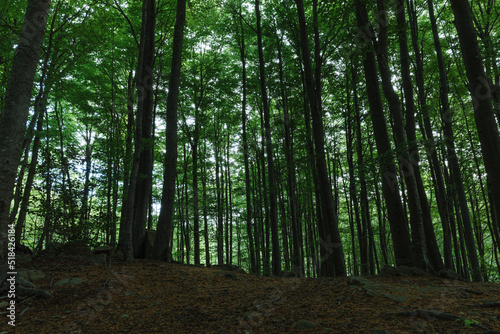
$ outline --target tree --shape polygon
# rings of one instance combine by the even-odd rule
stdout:
[[[0,260],[6,260],[7,254],[10,205],[15,182],[18,165],[21,158],[23,141],[25,133],[32,93],[33,84],[36,71],[50,7],[50,0],[28,0],[23,26],[13,61],[0,122],[0,226]]]
[[[474,27],[472,17],[472,12],[468,1],[464,0],[452,0],[451,3],[455,18],[455,24],[458,34],[464,63],[469,84],[469,89],[473,104],[475,119],[482,150],[485,167],[487,173],[489,194],[491,197],[493,216],[496,220],[496,225],[500,228],[500,139],[499,130],[494,115],[492,101],[492,94],[490,84],[486,77]],[[474,271],[473,276],[474,280],[481,281],[482,277],[480,272],[478,263],[472,263]],[[473,242],[469,240],[467,245],[475,249]],[[466,233],[472,235],[472,229],[467,229]]]
[[[405,265],[410,266],[414,263],[412,254],[410,237],[405,213],[402,206],[401,198],[399,192],[397,174],[391,151],[391,147],[388,134],[379,87],[375,58],[375,55],[372,49],[363,50],[365,46],[371,44],[374,35],[369,22],[366,8],[362,1],[356,0],[356,16],[359,29],[359,35],[362,39],[360,42],[360,50],[364,51],[364,57],[363,62],[368,99],[375,140],[379,158],[380,170],[382,177],[382,191],[386,202],[388,218],[391,230],[395,256],[396,265]]]
[[[264,61],[262,37],[261,20],[261,16],[259,0],[255,0],[255,9],[257,21],[258,54],[259,56],[259,68],[261,95],[263,107],[265,132],[268,174],[269,190],[270,220],[272,237],[272,266],[273,274],[277,276],[281,273],[281,260],[280,247],[278,233],[277,193],[276,177],[275,172],[273,152],[273,147],[271,138],[270,119],[270,110],[266,82],[265,65]]]
[[[343,249],[338,227],[338,219],[335,209],[326,162],[325,153],[323,122],[320,107],[319,109],[320,92],[320,88],[316,86],[313,73],[308,43],[308,38],[306,26],[304,5],[302,0],[296,0],[300,32],[300,41],[304,66],[306,89],[311,111],[312,121],[314,131],[313,136],[315,145],[316,163],[319,179],[320,204],[323,217],[323,233],[320,240],[321,246],[326,252],[324,256],[325,266],[325,276],[345,276],[346,272]]]
[[[169,88],[167,103],[167,113],[166,118],[167,124],[166,145],[166,149],[163,178],[164,182],[163,186],[160,215],[158,220],[157,231],[153,253],[153,257],[160,259],[172,260],[172,250],[170,246],[175,193],[175,184],[177,168],[177,107],[178,100],[182,59],[182,49],[186,16],[186,0],[177,0],[176,21],[174,29],[173,46]]]
[[[156,8],[154,0],[143,1],[143,20],[141,32],[141,40],[139,54],[139,58],[136,75],[136,81],[138,93],[138,103],[137,114],[140,115],[141,122],[136,125],[136,130],[137,134],[135,140],[141,144],[135,146],[140,152],[139,161],[134,160],[134,162],[139,164],[138,169],[136,193],[134,197],[133,238],[134,257],[144,258],[144,239],[147,222],[149,207],[149,200],[152,189],[153,155],[154,141],[152,130],[154,120],[153,116],[154,100],[154,91],[153,86],[154,78],[155,38]]]

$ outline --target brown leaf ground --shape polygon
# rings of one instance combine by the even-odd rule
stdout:
[[[6,323],[4,314],[0,328],[0,333],[128,333],[254,333],[427,333],[500,333],[500,307],[496,304],[483,305],[488,302],[500,303],[500,285],[493,283],[472,283],[446,280],[434,277],[369,277],[375,282],[385,284],[384,290],[370,297],[361,286],[348,284],[348,278],[310,279],[264,277],[209,268],[180,265],[151,260],[142,260],[129,264],[114,262],[111,266],[76,263],[68,260],[38,260],[23,266],[44,271],[47,277],[35,282],[38,287],[48,290],[54,295],[49,300],[36,297],[20,296],[17,301],[17,315],[15,332]],[[461,320],[450,320],[428,315],[417,315],[410,313],[416,310],[429,310],[459,316]],[[85,282],[72,286],[53,286],[58,280],[74,277],[85,278]],[[312,329],[300,330],[293,328],[299,320],[309,320],[317,325]],[[394,301],[387,296],[401,296],[405,301]]]

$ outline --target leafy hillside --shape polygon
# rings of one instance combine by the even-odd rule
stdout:
[[[265,277],[216,267],[208,268],[169,263],[153,260],[141,260],[131,263],[92,264],[67,258],[38,259],[24,266],[24,269],[43,271],[45,278],[34,281],[38,287],[49,291],[54,297],[43,298],[24,295],[18,299],[16,333],[186,333],[286,333],[294,332],[320,333],[500,333],[500,285],[493,283],[472,283],[429,276],[330,278],[304,279],[295,278]],[[74,278],[63,285],[58,284],[62,279]],[[10,333],[3,323],[0,332]]]

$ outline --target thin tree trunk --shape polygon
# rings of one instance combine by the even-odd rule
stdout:
[[[124,234],[127,229],[126,225],[127,221],[127,212],[130,208],[128,204],[127,204],[130,185],[131,173],[134,159],[133,142],[134,130],[133,132],[134,124],[134,112],[133,105],[134,107],[133,96],[133,71],[130,69],[127,84],[127,117],[125,141],[125,150],[123,158],[123,164],[124,176],[122,192],[122,205],[120,225],[118,240],[119,248],[124,238]]]
[[[287,174],[288,196],[290,204],[290,217],[292,229],[292,259],[291,257],[292,270],[295,275],[302,278],[304,274],[304,268],[303,259],[300,254],[299,228],[300,229],[298,218],[297,209],[296,183],[295,166],[293,154],[293,143],[290,123],[291,119],[288,108],[288,104],[283,72],[283,63],[281,50],[283,41],[279,40],[277,44],[278,48],[279,74],[280,83],[281,103],[283,110],[283,116],[285,135],[285,151],[287,170]]]
[[[40,135],[43,130],[43,121],[45,112],[45,105],[41,104],[38,108],[39,115],[37,121],[37,133],[33,141],[33,146],[31,155],[31,159],[24,191],[23,194],[15,231],[16,233],[15,237],[16,241],[16,245],[20,245],[20,241],[22,232],[25,224],[26,215],[28,210],[30,197],[31,197],[31,192],[38,162],[38,158],[40,145]]]
[[[368,244],[368,235],[369,213],[364,166],[364,162],[362,150],[361,125],[361,119],[358,100],[357,87],[357,66],[351,66],[353,98],[354,106],[354,110],[348,114],[355,113],[354,118],[356,121],[356,147],[357,155],[358,175],[360,182],[360,197],[361,210],[360,210],[356,193],[356,188],[354,172],[353,152],[354,148],[352,143],[354,135],[352,133],[352,121],[349,120],[347,135],[348,137],[348,160],[350,180],[350,194],[353,202],[359,243],[361,275],[368,275],[368,262],[369,253]],[[351,89],[350,85],[348,85],[348,96]],[[350,98],[348,97],[348,109],[350,106]],[[355,254],[353,254],[355,264],[357,261]]]
[[[217,251],[217,264],[220,265],[224,264],[223,251],[224,246],[223,243],[223,218],[222,195],[221,177],[220,176],[221,172],[220,161],[220,155],[219,153],[220,149],[217,143],[215,143],[215,169],[216,187],[217,209],[217,227],[216,231]],[[216,129],[215,138],[218,139],[220,135],[219,125],[217,121],[213,124]]]
[[[210,245],[209,241],[208,222],[208,214],[207,191],[207,178],[206,163],[203,163],[202,171],[203,169],[202,178],[202,188],[203,196],[202,194],[203,206],[204,229],[205,254],[205,259],[207,268],[211,264],[210,257]],[[204,148],[204,155],[206,156],[207,147],[205,143]]]
[[[260,84],[264,115],[265,131],[266,145],[268,178],[270,214],[270,224],[272,236],[272,270],[274,275],[277,276],[281,273],[281,264],[280,245],[278,229],[277,198],[277,191],[276,180],[273,157],[273,147],[271,139],[270,110],[266,85],[265,68],[262,37],[260,7],[259,0],[255,0],[255,9],[257,21],[258,54],[259,56],[259,66]]]
[[[240,57],[242,65],[242,132],[243,152],[244,160],[245,182],[246,213],[246,227],[248,242],[249,242],[250,268],[250,273],[257,273],[257,267],[254,240],[252,229],[252,206],[251,195],[252,191],[250,179],[249,157],[247,135],[247,114],[246,110],[247,106],[247,86],[246,63],[246,58],[245,37],[243,29],[243,20],[240,12],[239,26],[241,33],[241,39],[239,44],[240,50]]]

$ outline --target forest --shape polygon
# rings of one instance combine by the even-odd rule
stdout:
[[[286,273],[301,277],[376,275],[385,265],[415,267],[433,274],[447,269],[470,281],[500,281],[500,2],[492,0],[376,0],[325,1],[319,0],[175,0],[9,0],[0,2],[0,244],[2,263],[17,249],[28,247],[37,255],[74,240],[94,248],[106,244],[118,249],[126,262],[147,258],[193,264],[235,265],[251,273],[277,277]]]

